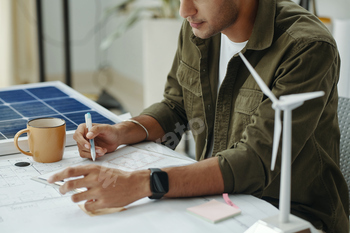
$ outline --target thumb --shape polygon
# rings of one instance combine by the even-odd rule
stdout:
[[[94,133],[90,131],[86,134],[86,138],[89,139],[93,139],[94,137]]]
[[[99,209],[101,209],[101,208],[97,202],[97,200],[89,200],[85,202],[84,206],[86,210],[87,211],[92,213],[93,215],[95,211]]]
[[[87,132],[86,137],[88,139],[92,139],[94,138],[100,133],[101,129],[100,125],[98,124],[93,124],[92,129],[91,127],[90,131]]]

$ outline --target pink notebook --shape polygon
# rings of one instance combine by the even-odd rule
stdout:
[[[216,223],[222,221],[240,214],[241,212],[242,211],[238,208],[233,207],[221,202],[214,200],[212,200],[208,202],[200,205],[188,208],[187,209],[188,212],[207,221],[214,223]]]

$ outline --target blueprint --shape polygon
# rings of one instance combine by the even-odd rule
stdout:
[[[78,205],[84,203],[72,203],[71,198],[72,192],[62,196],[58,190],[58,186],[40,183],[32,179],[40,177],[44,179],[66,167],[92,163],[129,171],[154,167],[182,166],[194,163],[195,161],[155,143],[143,143],[136,146],[127,146],[120,148],[115,152],[99,158],[94,162],[80,157],[76,147],[67,148],[62,161],[54,163],[44,164],[33,161],[31,157],[19,154],[0,157],[0,233],[30,232],[49,233],[76,232],[92,233],[99,232],[182,232],[186,229],[190,232],[244,232],[248,227],[261,218],[265,218],[278,213],[277,209],[268,203],[249,195],[230,195],[231,200],[242,209],[242,214],[232,219],[216,224],[208,223],[186,213],[186,208],[204,203],[214,198],[223,202],[222,196],[172,199],[164,198],[160,200],[151,200],[145,197],[125,207],[126,211],[100,216],[90,217],[80,209]],[[19,167],[14,164],[18,162],[30,162],[28,167]]]
[[[196,161],[178,153],[172,151],[172,154],[167,154],[169,153],[168,148],[164,149],[163,146],[157,144],[152,142],[148,142],[146,143],[142,143],[137,146],[126,146],[119,148],[115,152],[107,154],[102,157],[97,158],[94,162],[88,159],[72,161],[70,166],[74,166],[92,164],[99,165],[110,168],[114,168],[126,171],[131,171],[138,170],[147,169],[152,167],[161,168],[172,166],[180,166],[192,164]],[[64,169],[69,166],[65,165],[58,169],[54,169],[54,170],[43,173],[36,178],[42,179],[40,180],[34,178],[34,180],[39,181],[45,180],[55,173]]]
[[[61,194],[54,188],[50,187],[46,187],[41,184],[32,181],[31,179],[36,176],[54,171],[70,165],[84,161],[79,155],[77,151],[70,151],[65,153],[63,161],[48,164],[35,162],[31,157],[23,155],[17,158],[10,158],[13,156],[7,156],[1,157],[0,164],[0,207],[9,206],[15,204],[21,204],[41,200],[61,197]],[[18,162],[27,162],[31,164],[26,167],[19,167],[15,165]]]

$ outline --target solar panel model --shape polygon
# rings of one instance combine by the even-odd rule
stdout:
[[[59,81],[47,82],[31,84],[19,85],[0,89],[0,155],[19,153],[13,142],[14,136],[18,131],[27,127],[27,122],[32,119],[44,117],[54,117],[66,120],[66,146],[74,145],[76,144],[72,137],[78,125],[85,122],[84,115],[89,111],[94,123],[113,124],[117,123],[121,121],[118,116]],[[24,150],[29,150],[27,142],[28,138],[26,134],[22,134],[19,140],[20,147]]]

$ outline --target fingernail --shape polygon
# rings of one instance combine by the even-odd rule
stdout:
[[[101,154],[104,152],[100,149],[96,149],[96,153]]]
[[[48,183],[52,183],[53,181],[53,180],[52,176],[48,178],[47,181]]]
[[[86,144],[83,146],[87,149],[90,149],[88,144]]]
[[[87,138],[89,138],[93,136],[93,133],[92,132],[88,132],[86,135]]]

